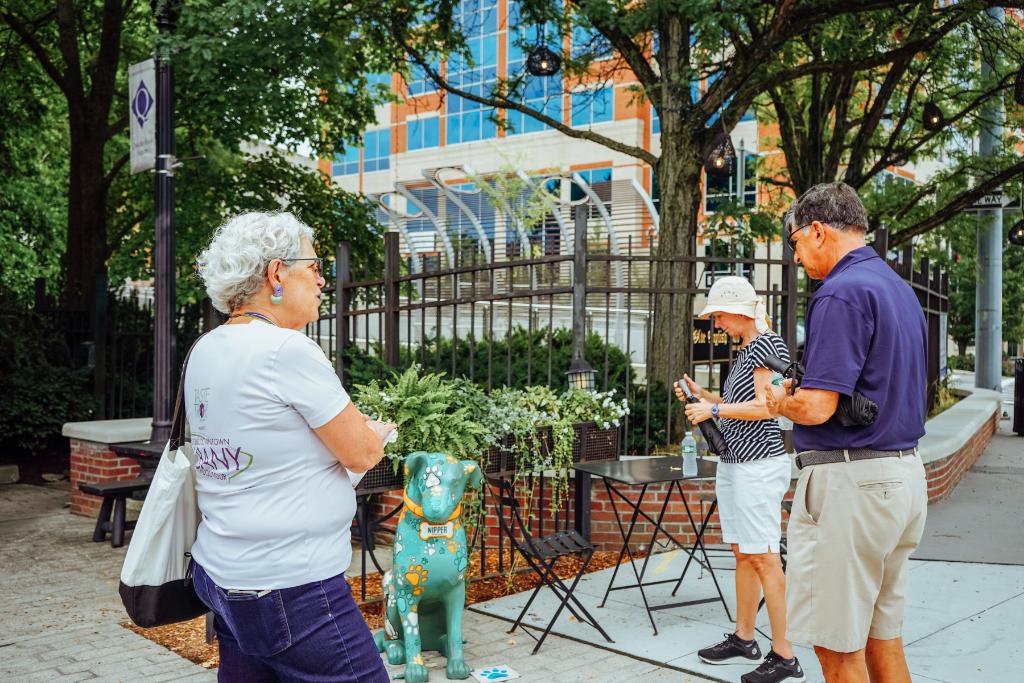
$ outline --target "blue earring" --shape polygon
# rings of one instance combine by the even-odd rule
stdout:
[[[283,293],[283,289],[282,285],[278,284],[273,287],[273,294],[270,298],[271,304],[278,305],[282,303]]]

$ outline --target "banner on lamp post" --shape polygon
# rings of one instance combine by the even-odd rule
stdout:
[[[153,169],[155,165],[156,151],[156,110],[155,63],[153,58],[130,66],[129,71],[130,167],[132,174]]]

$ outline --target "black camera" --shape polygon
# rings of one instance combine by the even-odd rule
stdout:
[[[855,392],[851,395],[841,394],[836,410],[836,416],[841,425],[845,427],[870,425],[875,421],[879,409],[876,403],[859,392]],[[796,388],[804,376],[804,369],[799,363],[795,362],[788,364],[776,357],[770,356],[765,359],[765,364],[771,369],[792,380],[791,393],[795,393]]]

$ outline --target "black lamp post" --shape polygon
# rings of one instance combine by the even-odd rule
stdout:
[[[717,178],[729,178],[735,173],[736,155],[729,133],[722,132],[715,136],[705,157],[704,168],[707,174]]]
[[[574,227],[574,247],[572,305],[572,359],[567,375],[569,387],[591,391],[595,390],[595,372],[584,358],[585,333],[586,277],[587,268],[586,261],[586,235],[588,212],[588,205],[584,203],[575,206]]]
[[[156,116],[155,227],[154,256],[154,395],[151,443],[161,445],[169,439],[174,399],[175,321],[175,265],[173,156],[174,152],[173,110],[174,106],[173,71],[169,50],[158,42],[156,54]],[[178,17],[178,0],[150,0],[160,35],[166,36],[174,32]]]
[[[561,60],[560,56],[551,50],[545,44],[540,44],[532,50],[528,56],[526,66],[528,73],[534,76],[539,76],[544,77],[551,76],[558,72],[561,64]]]
[[[1008,239],[1011,244],[1018,246],[1024,246],[1024,218],[1010,228],[1008,236]]]

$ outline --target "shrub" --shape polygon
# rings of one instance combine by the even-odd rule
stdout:
[[[0,413],[0,446],[6,454],[38,455],[48,449],[60,436],[63,423],[90,419],[94,410],[91,383],[91,368],[72,369],[71,356],[64,336],[48,317],[18,305],[7,299],[0,299],[0,325],[8,341],[0,358],[0,377],[4,378],[4,406]]]

